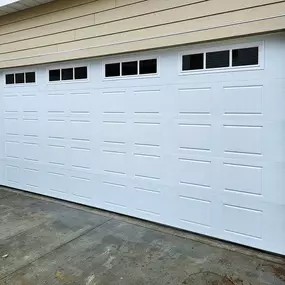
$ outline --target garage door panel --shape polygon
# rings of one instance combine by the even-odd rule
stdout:
[[[224,230],[229,233],[255,239],[262,239],[263,226],[263,211],[254,209],[237,206],[236,205],[224,204],[223,207]]]
[[[179,212],[179,217],[182,222],[200,226],[202,227],[211,228],[212,224],[212,208],[211,201],[182,196],[178,197],[180,198],[178,203],[180,211]]]
[[[103,142],[107,143],[120,144],[125,144],[128,138],[128,127],[125,121],[124,120],[120,121],[106,120],[104,120],[102,126],[102,138]]]
[[[132,108],[134,113],[137,114],[152,114],[161,113],[162,107],[163,109],[164,102],[161,91],[160,89],[151,89],[147,90],[143,89],[141,90],[134,90],[132,95]]]
[[[179,176],[178,174],[179,183],[185,184],[196,185],[200,186],[211,187],[212,183],[212,168],[211,161],[203,160],[180,158],[179,158],[178,162]]]
[[[177,141],[178,139],[177,145],[180,149],[184,150],[209,151],[213,148],[211,144],[212,140],[212,132],[211,125],[207,124],[198,124],[180,123],[178,127],[178,134]]]
[[[19,141],[16,140],[11,138],[12,139],[8,139],[8,137],[5,142],[5,156],[6,158],[15,159],[20,159],[21,149]]]
[[[103,181],[102,190],[104,193],[104,203],[111,207],[118,208],[117,211],[119,211],[123,209],[127,209],[128,205],[131,202],[126,198],[129,194],[129,192],[127,186],[123,184],[112,182],[107,181]]]
[[[260,64],[252,66],[233,66],[231,55],[229,67],[207,69],[207,53],[225,47],[208,43],[204,45],[179,47],[162,51],[147,51],[140,54],[114,56],[108,59],[103,58],[93,59],[84,62],[88,70],[88,80],[60,81],[47,84],[47,66],[37,67],[37,85],[21,86],[10,86],[2,91],[4,133],[2,143],[4,162],[5,185],[15,187],[149,220],[278,253],[285,254],[285,245],[283,239],[285,232],[285,189],[284,107],[284,77],[280,69],[281,63],[274,69],[268,68],[271,59],[276,57],[275,45],[284,45],[279,34],[270,39],[263,35],[260,39]],[[146,59],[157,58],[157,68],[159,74],[140,74],[129,76],[120,72],[115,78],[104,78],[103,65],[112,62],[140,61]],[[188,59],[194,59],[191,55],[204,53],[204,62],[200,55],[199,63],[188,62],[190,70],[182,70],[183,55],[189,55]],[[236,40],[224,48],[229,51],[250,46],[249,41]],[[48,68],[55,69],[61,68],[66,63],[54,63]]]
[[[253,155],[259,156],[263,154],[262,144],[263,126],[250,126],[228,125],[224,125],[223,134],[224,132],[224,140],[225,152],[230,153],[244,154]]]
[[[71,170],[69,176],[70,193],[74,196],[73,199],[77,199],[78,198],[79,203],[84,203],[84,201],[89,204],[91,203],[92,197],[94,197],[95,193],[94,185],[93,176],[92,174],[87,172],[88,171],[76,170]]]
[[[135,177],[136,177],[147,180],[158,181],[160,180],[162,176],[161,170],[161,164],[162,162],[159,156],[148,155],[140,153],[135,153],[133,157],[133,170]]]
[[[47,144],[47,162],[51,167],[51,165],[56,166],[64,166],[67,164],[68,158],[67,148],[65,145],[65,141],[60,139],[50,139]]]
[[[46,134],[48,138],[52,138],[65,139],[67,136],[68,132],[67,123],[65,120],[66,119],[58,118],[49,118],[46,123]]]
[[[151,190],[138,187],[136,187],[135,190],[135,194],[136,198],[134,202],[135,208],[139,215],[142,214],[146,214],[154,216],[161,216],[161,211],[163,207],[161,207],[160,202],[163,198],[161,196],[160,192],[155,191],[151,191]]]
[[[126,175],[127,171],[127,157],[125,152],[121,151],[115,151],[104,148],[101,155],[102,170],[106,173],[111,173],[123,175]]]
[[[3,103],[3,109],[6,114],[13,113],[17,113],[21,110],[20,107],[22,105],[18,104],[19,100],[19,97],[17,93],[7,93],[9,94],[4,94],[2,101]]]
[[[92,98],[90,92],[82,91],[74,91],[69,93],[69,108],[71,115],[83,115],[90,114],[90,106],[92,103]]]
[[[127,105],[125,102],[126,98],[127,95],[125,91],[121,90],[115,91],[117,90],[112,90],[114,91],[103,91],[101,95],[101,102],[102,113],[105,114],[122,114],[126,112],[128,108],[127,109]]]
[[[4,121],[4,126],[5,134],[11,136],[18,136],[20,134],[21,126],[20,121],[18,117],[12,116],[11,117],[5,116]]]
[[[39,165],[35,163],[29,163],[25,162],[22,166],[23,167],[22,176],[22,180],[26,190],[27,190],[31,192],[37,192],[37,193],[41,192],[42,187],[41,182],[41,171]]]
[[[211,87],[207,86],[208,87],[192,88],[178,88],[178,95],[176,101],[175,99],[177,107],[177,113],[183,115],[187,114],[194,115],[207,114],[211,114],[212,106],[212,92]]]
[[[143,122],[142,119],[140,121],[138,120],[134,122],[132,130],[133,134],[133,139],[136,146],[143,146],[155,149],[156,148],[162,145],[162,137],[163,137],[161,124],[155,120],[149,120],[145,119]]]
[[[61,167],[51,166],[53,167],[48,166],[50,167],[47,167],[46,176],[47,185],[46,186],[48,192],[51,192],[52,195],[60,195],[60,197],[64,197],[67,198],[66,195],[70,193],[69,192],[68,183],[69,175],[67,171]]]
[[[229,190],[227,191],[246,193],[256,195],[262,195],[263,170],[263,167],[260,166],[246,165],[231,163],[224,163],[223,166],[224,185],[224,189]]]
[[[92,129],[92,125],[89,118],[73,118],[69,121],[68,128],[71,139],[79,141],[87,141],[91,139],[93,130]]]
[[[40,144],[37,142],[35,142],[24,140],[22,146],[22,156],[25,161],[28,161],[37,162],[41,161],[41,151]]]
[[[20,174],[20,163],[12,159],[6,159],[5,172],[5,180],[8,186],[14,187],[16,188],[20,187],[20,181],[21,183]]]
[[[177,195],[177,198],[185,197],[186,198],[208,201],[214,201],[217,194],[215,190],[212,187],[206,186],[197,185],[180,182],[178,186],[175,187]]]
[[[223,97],[224,113],[227,114],[238,114],[242,115],[246,114],[248,115],[252,114],[255,115],[259,115],[263,113],[263,86],[253,86],[250,84],[247,86],[228,86],[224,87]]]

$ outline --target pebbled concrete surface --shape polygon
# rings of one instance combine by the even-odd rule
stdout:
[[[110,215],[106,212],[94,211],[83,207],[79,208],[67,203],[60,203],[46,199],[40,199],[36,196],[28,196],[23,193],[15,192],[0,187],[0,284],[15,285],[63,284],[92,285],[167,285],[285,285],[285,258],[264,259],[259,256],[244,254],[235,248],[231,250],[200,241],[178,236],[165,231],[159,226],[150,226],[145,222],[139,222],[135,224],[118,215]]]

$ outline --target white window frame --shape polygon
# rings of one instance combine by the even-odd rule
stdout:
[[[132,56],[115,57],[109,58],[102,61],[102,69],[101,67],[103,81],[110,81],[123,80],[134,79],[155,78],[160,77],[160,56],[154,55],[153,56],[149,55],[140,55],[138,56],[134,55],[130,55]],[[156,73],[144,74],[139,74],[139,62],[143,60],[151,60],[156,58],[157,62],[157,71]],[[132,61],[136,61],[138,62],[137,66],[137,70],[138,74],[134,75],[124,75],[126,76],[121,75],[122,73],[122,63],[125,62],[130,62]],[[114,63],[120,63],[120,74],[119,76],[107,77],[105,75],[105,65],[107,64],[111,64]]]
[[[33,69],[21,69],[19,70],[7,71],[3,72],[3,74],[4,88],[8,88],[23,87],[37,86],[38,85],[37,70]],[[16,79],[15,75],[18,73],[24,73],[24,81],[26,81],[26,77],[25,74],[30,72],[34,72],[35,74],[35,82],[31,83],[25,83],[27,82],[21,83],[16,83]],[[14,84],[6,84],[6,75],[10,75],[8,74],[14,74]]]
[[[196,47],[185,50],[178,53],[178,74],[182,76],[184,75],[203,74],[210,73],[231,72],[238,71],[259,70],[264,69],[264,41],[259,41],[257,42],[250,42],[239,44],[228,44],[211,47],[204,47],[206,46],[200,48]],[[251,48],[258,47],[258,65],[237,66],[233,67],[232,64],[232,51],[236,49]],[[216,68],[212,68],[206,69],[206,53],[213,52],[224,51],[229,49],[230,55],[230,63],[229,67]],[[203,69],[195,70],[182,70],[183,55],[200,54],[198,53],[203,53],[204,55]]]
[[[49,65],[46,69],[46,73],[47,83],[48,85],[67,84],[85,83],[89,83],[90,81],[90,64],[84,63],[77,63],[75,64],[69,63],[65,64],[55,65]],[[62,73],[61,70],[64,69],[73,68],[73,74],[75,78],[75,69],[79,67],[87,67],[87,78],[83,79],[78,79],[66,80],[62,80],[61,75],[62,77]],[[60,80],[56,81],[50,81],[49,78],[49,71],[52,70],[57,70],[59,69],[60,71]]]

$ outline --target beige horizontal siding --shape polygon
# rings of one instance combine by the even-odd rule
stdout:
[[[0,18],[0,68],[9,67],[91,57],[139,50],[143,50],[175,45],[220,39],[237,36],[281,30],[285,28],[285,1],[263,0],[241,0],[237,1],[221,0],[101,0],[94,1],[82,0],[63,1],[59,0],[25,11]]]

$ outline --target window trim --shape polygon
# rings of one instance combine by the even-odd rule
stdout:
[[[35,69],[21,69],[17,70],[5,71],[3,73],[3,82],[4,88],[8,88],[23,87],[37,86],[38,84],[38,77],[37,70]],[[26,73],[31,73],[29,72],[34,72],[35,74],[35,82],[27,83],[26,82]],[[16,77],[15,75],[18,73],[24,73],[24,83],[17,83],[16,85]],[[14,80],[14,84],[6,84],[6,75],[8,75],[9,74],[14,74]]]
[[[264,69],[264,41],[259,41],[257,42],[250,42],[238,44],[227,44],[216,46],[210,47],[212,46],[205,47],[205,45],[200,48],[196,46],[195,48],[191,49],[191,46],[188,50],[180,51],[178,54],[179,59],[178,62],[178,74],[182,76],[185,75],[214,73],[227,72],[241,71],[252,70],[257,70]],[[236,49],[251,48],[258,47],[258,59],[259,63],[256,65],[232,66],[232,51]],[[206,53],[211,52],[223,51],[224,50],[230,50],[230,67],[212,68],[206,68]],[[197,70],[182,70],[183,56],[186,55],[197,54],[200,53],[204,53],[204,58],[203,69]]]
[[[81,63],[72,64],[72,63],[56,65],[50,65],[46,67],[46,73],[45,71],[46,77],[46,85],[68,84],[85,83],[91,82],[90,81],[90,63],[83,62],[83,63],[79,64]],[[75,79],[75,69],[81,67],[87,67],[87,78],[83,79]],[[71,80],[62,80],[62,69],[67,69],[69,68],[73,68],[73,76],[74,78]],[[52,70],[56,70],[59,69],[60,71],[60,80],[56,81],[50,81],[49,78],[49,71]]]
[[[102,61],[102,75],[103,81],[125,80],[132,79],[130,78],[136,79],[151,78],[155,78],[160,77],[160,58],[156,53],[155,55],[151,55],[135,56],[137,55],[128,56],[120,58],[116,57],[108,58]],[[139,62],[145,60],[150,60],[152,59],[156,59],[157,61],[157,72],[155,73],[143,74],[139,74]],[[122,63],[125,62],[129,62],[132,61],[136,61],[138,62],[137,66],[137,70],[138,74],[134,75],[122,75]],[[107,64],[111,64],[114,63],[120,63],[120,74],[119,76],[107,77],[105,75],[105,65]]]

